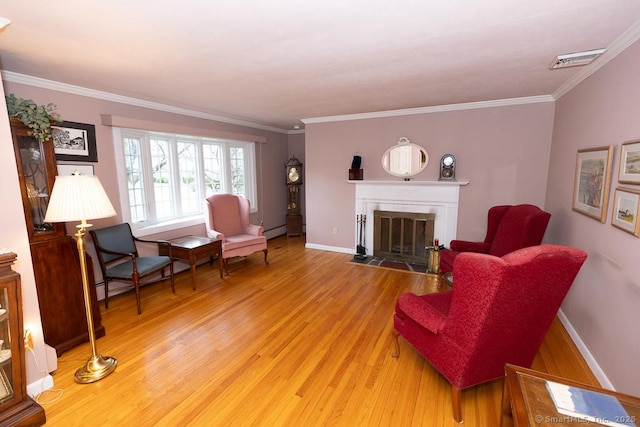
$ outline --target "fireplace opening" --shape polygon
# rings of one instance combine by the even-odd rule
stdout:
[[[435,213],[417,213],[374,210],[374,257],[387,258],[422,264],[426,264],[427,246],[431,246],[434,238]]]

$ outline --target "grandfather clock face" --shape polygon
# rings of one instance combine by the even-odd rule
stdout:
[[[298,166],[288,166],[287,169],[287,184],[299,184],[301,181],[301,176],[300,171]]]

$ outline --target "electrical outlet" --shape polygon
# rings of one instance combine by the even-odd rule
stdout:
[[[337,235],[338,233],[338,227],[333,227],[333,230],[332,231],[334,235]]]
[[[34,347],[32,333],[29,329],[28,329],[24,331],[24,341],[25,349],[28,351],[33,350]]]

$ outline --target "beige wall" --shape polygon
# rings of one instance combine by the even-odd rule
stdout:
[[[618,390],[640,396],[640,372],[637,361],[640,357],[640,335],[637,329],[640,322],[640,239],[611,226],[614,189],[621,185],[617,182],[621,142],[640,139],[640,44],[637,42],[557,101],[549,179],[545,205],[552,214],[552,221],[547,234],[553,242],[566,244],[587,250],[589,256],[563,306],[563,311],[610,382]],[[576,153],[578,149],[599,147],[614,145],[613,167],[606,224],[571,210]],[[623,185],[640,191],[640,186]]]
[[[27,384],[32,383],[47,376],[47,366],[40,315],[27,230],[24,217],[15,156],[6,106],[4,102],[0,104],[0,138],[2,142],[0,146],[0,175],[2,183],[2,200],[3,206],[0,210],[0,248],[17,254],[17,260],[12,269],[21,275],[21,283],[23,302],[23,315],[24,327],[32,331],[34,339],[34,354],[37,364],[28,353],[26,358],[27,368]],[[0,95],[2,92],[2,82],[0,82]]]
[[[553,102],[529,104],[360,120],[308,124],[306,128],[306,142],[307,240],[309,244],[338,249],[353,250],[355,246],[355,186],[347,182],[349,168],[354,155],[361,155],[365,180],[403,180],[385,173],[380,161],[387,148],[396,144],[399,138],[405,136],[413,142],[426,148],[430,158],[427,168],[414,178],[418,180],[438,180],[440,158],[446,153],[453,153],[457,159],[456,178],[469,181],[469,185],[461,187],[458,227],[458,237],[466,239],[482,239],[486,230],[486,215],[489,207],[499,204],[531,203],[544,207],[554,108]],[[334,227],[338,228],[338,234],[332,233]]]

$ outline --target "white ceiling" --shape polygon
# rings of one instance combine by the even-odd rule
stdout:
[[[0,66],[1,70],[204,113],[288,130],[302,119],[555,94],[585,66],[552,71],[547,68],[556,55],[606,47],[610,50],[588,67],[593,67],[622,44],[639,38],[640,1],[636,0],[230,0],[58,0],[2,0],[0,15],[13,21],[0,35]]]

